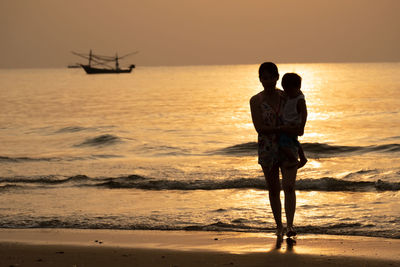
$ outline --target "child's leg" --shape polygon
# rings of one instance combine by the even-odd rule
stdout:
[[[283,166],[287,168],[289,168],[293,167],[298,166],[299,163],[297,155],[290,147],[283,146],[282,148],[281,146],[281,150],[284,154],[286,158],[287,159],[283,162]]]
[[[284,133],[279,136],[279,146],[281,151],[284,155],[285,159],[283,160],[282,165],[283,167],[288,168],[296,167],[299,163],[298,158],[298,154],[297,149],[293,149],[298,146],[296,145],[297,140],[292,137],[294,136],[290,136]]]
[[[298,166],[298,168],[300,168],[304,166],[307,162],[308,161],[307,158],[306,158],[302,147],[300,143],[299,146],[298,152],[300,160]]]

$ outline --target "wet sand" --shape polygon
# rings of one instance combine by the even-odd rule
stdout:
[[[276,238],[271,234],[222,232],[168,231],[136,231],[102,230],[48,229],[0,229],[0,266],[340,266],[400,266],[400,240],[379,238],[323,235],[300,235],[295,242],[289,242],[285,239],[278,247]]]

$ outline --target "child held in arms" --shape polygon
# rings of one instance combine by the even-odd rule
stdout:
[[[279,145],[281,150],[286,158],[283,165],[288,168],[297,166],[297,168],[301,168],[306,164],[307,160],[304,154],[304,152],[298,140],[298,135],[302,135],[303,135],[307,117],[307,109],[304,96],[301,90],[301,77],[295,73],[286,73],[282,79],[282,86],[288,98],[283,110],[282,121],[284,126],[297,126],[299,130],[297,135],[293,134],[281,133],[279,137]],[[299,155],[300,161],[297,159]]]

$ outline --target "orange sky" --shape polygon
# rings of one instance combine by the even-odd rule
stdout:
[[[398,14],[400,7],[400,0],[278,0],[274,1],[264,0],[114,0],[0,0],[0,7],[0,67],[62,67],[80,60],[69,51],[88,52],[90,48],[101,54],[113,54],[117,51],[121,54],[139,50],[139,54],[131,57],[126,63],[135,63],[139,65],[243,64],[258,63],[267,60],[278,62],[319,62],[400,61],[400,20]]]

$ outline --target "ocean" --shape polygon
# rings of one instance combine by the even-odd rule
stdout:
[[[258,79],[258,65],[222,65],[218,66],[139,67],[130,74],[86,75],[82,69],[0,69],[0,228],[41,228],[230,231],[272,233],[275,228],[264,178],[260,167],[257,163],[256,134],[251,121],[249,106],[250,97],[263,89]],[[306,166],[299,170],[296,186],[297,202],[295,226],[299,233],[371,236],[400,239],[400,63],[325,63],[321,64],[277,64],[282,77],[285,72],[296,72],[303,77],[302,89],[307,101],[309,116],[304,135],[300,139],[309,160]]]

